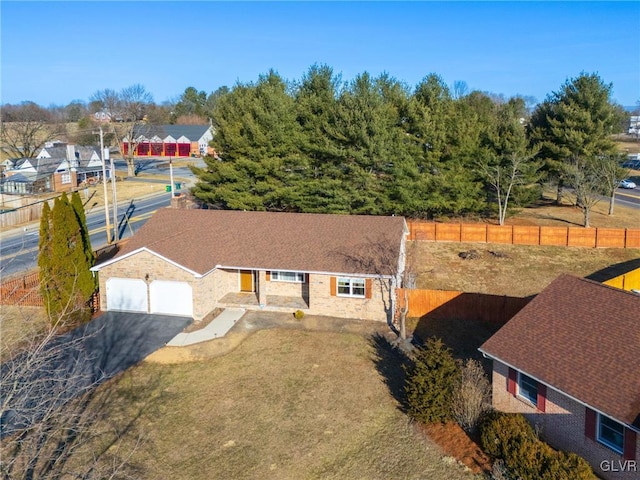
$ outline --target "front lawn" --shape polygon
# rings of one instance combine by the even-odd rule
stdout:
[[[468,479],[474,476],[442,454],[440,449],[423,435],[400,410],[396,399],[400,368],[387,360],[380,343],[355,334],[274,329],[258,331],[227,355],[203,361],[176,365],[164,365],[146,362],[134,368],[106,387],[113,389],[111,421],[120,419],[122,426],[132,419],[124,438],[130,448],[141,434],[145,439],[131,459],[141,479],[269,479],[387,479],[391,478]]]

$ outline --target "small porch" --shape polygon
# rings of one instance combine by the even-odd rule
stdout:
[[[266,295],[266,300],[265,304],[261,305],[256,292],[230,292],[223,296],[218,303],[221,308],[235,307],[239,307],[253,310],[260,309],[272,311],[288,311],[300,309],[303,310],[309,308],[309,303],[302,297],[296,296]]]

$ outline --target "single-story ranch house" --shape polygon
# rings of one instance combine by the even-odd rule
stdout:
[[[405,262],[405,239],[408,232],[404,217],[394,217],[257,212],[165,208],[156,212],[113,259],[96,266],[92,270],[99,273],[100,301],[102,310],[119,310],[192,316],[197,322],[217,307],[237,307],[289,312],[299,309],[308,314],[390,321],[395,307],[395,293]]]
[[[561,275],[529,303],[481,347],[480,351],[493,360],[493,405],[497,410],[524,414],[540,431],[541,437],[556,448],[577,453],[588,461],[598,476],[608,479],[640,479],[640,442],[636,439],[640,428],[640,295],[569,275]]]

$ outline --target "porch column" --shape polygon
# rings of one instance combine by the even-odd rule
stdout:
[[[258,302],[260,306],[265,306],[267,302],[266,303],[267,291],[267,287],[266,270],[258,270],[257,283],[256,287],[258,296]]]

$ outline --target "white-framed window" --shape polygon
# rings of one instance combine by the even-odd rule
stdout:
[[[518,378],[517,395],[522,398],[529,402],[535,406],[537,406],[538,402],[538,382],[532,378],[518,371]]]
[[[61,174],[61,183],[63,184],[67,184],[71,183],[71,174],[68,172]]]
[[[365,298],[365,280],[360,278],[339,277],[337,281],[337,296],[348,296],[352,297]]]
[[[304,283],[305,279],[305,274],[301,272],[272,271],[270,277],[272,281],[277,281],[295,283]]]
[[[624,431],[625,429],[624,425],[608,417],[598,413],[597,416],[597,441],[610,448],[621,455],[624,450]]]

